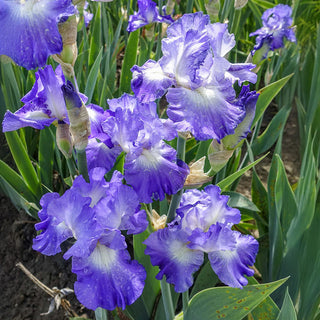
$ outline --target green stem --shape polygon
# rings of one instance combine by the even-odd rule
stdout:
[[[183,309],[183,313],[185,316],[186,311],[188,307],[189,297],[189,292],[187,289],[186,291],[182,293],[182,297]]]
[[[87,165],[86,152],[85,150],[76,150],[77,155],[78,165],[79,172],[87,182],[89,182],[89,178]]]
[[[108,311],[100,307],[95,310],[95,319],[98,320],[108,320]]]
[[[174,318],[174,310],[171,293],[170,286],[166,281],[165,275],[160,282],[161,285],[162,299],[164,306],[166,318],[166,320],[173,320]]]
[[[73,182],[73,180],[76,175],[76,167],[72,157],[71,158],[67,158],[66,156],[66,160],[70,175],[71,175],[72,180]]]
[[[176,209],[178,208],[183,193],[183,189],[182,189],[172,196],[172,197],[169,208],[167,218],[167,222],[171,222],[174,218],[176,213]],[[183,136],[179,135],[178,134],[177,145],[177,158],[183,160],[184,162],[185,158],[185,154],[186,140]]]
[[[186,138],[181,135],[178,135],[177,144],[177,158],[183,160],[184,162],[185,158],[185,154],[186,142]]]
[[[182,189],[172,196],[172,197],[169,208],[167,218],[167,223],[171,222],[174,218],[176,213],[176,209],[177,209],[180,203],[183,192],[183,189]]]

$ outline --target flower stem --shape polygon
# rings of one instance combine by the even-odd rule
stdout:
[[[185,159],[185,154],[186,142],[186,138],[182,135],[179,134],[178,136],[177,143],[177,158],[178,158],[184,161]]]
[[[171,222],[174,218],[175,216],[176,210],[179,206],[183,191],[183,189],[182,189],[177,192],[177,193],[173,195],[170,204],[167,217],[167,222]],[[182,136],[179,133],[177,141],[177,158],[178,158],[184,161],[185,159],[186,138]]]
[[[95,310],[95,319],[98,320],[108,320],[108,314],[107,310],[104,309],[100,307]]]
[[[76,150],[77,155],[78,165],[79,172],[87,182],[89,182],[89,178],[87,164],[86,152],[85,149],[83,150]]]
[[[186,291],[182,293],[182,297],[183,309],[183,313],[185,316],[186,311],[188,307],[189,297],[189,292],[187,289]]]
[[[165,275],[160,282],[161,285],[162,299],[164,306],[166,318],[166,320],[173,320],[174,318],[174,310],[171,293],[170,288],[170,286],[166,281]]]
[[[70,158],[66,157],[66,160],[69,171],[72,181],[73,181],[76,175],[76,169],[74,161],[72,157]]]

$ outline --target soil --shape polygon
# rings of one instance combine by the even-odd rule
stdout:
[[[50,303],[50,296],[33,283],[16,265],[20,261],[26,268],[49,288],[72,288],[76,277],[71,271],[71,261],[65,261],[60,254],[50,257],[45,256],[32,249],[32,240],[36,235],[34,227],[35,221],[25,213],[17,211],[8,198],[0,194],[0,210],[1,220],[0,233],[1,237],[0,250],[0,279],[2,286],[0,304],[0,318],[11,320],[60,320],[67,319],[64,309],[54,310],[50,315],[42,316],[40,314],[48,311]],[[298,181],[300,164],[299,153],[299,135],[297,127],[297,114],[294,108],[287,122],[283,139],[283,152],[282,156],[287,172],[289,180],[292,184]],[[85,309],[80,305],[73,293],[72,294],[67,297],[73,310],[81,317],[94,319],[91,311]],[[270,167],[272,156],[272,152],[256,168],[259,175],[265,185]],[[249,171],[242,178],[238,187],[238,191],[250,198],[251,176]],[[0,133],[1,158],[8,155],[7,151],[3,152],[5,147],[4,137]]]
[[[0,281],[1,285],[0,306],[0,319],[11,320],[60,320],[69,319],[62,307],[46,316],[40,314],[48,312],[51,300],[51,297],[30,280],[16,265],[20,262],[39,280],[44,284],[51,289],[55,287],[59,289],[68,288],[73,289],[73,284],[76,280],[76,275],[71,272],[71,258],[67,261],[63,259],[62,254],[58,254],[54,256],[45,256],[32,249],[32,242],[36,234],[34,226],[36,222],[33,218],[27,215],[23,210],[19,211],[15,208],[8,198],[3,195],[0,187],[0,216],[1,220],[0,229]],[[85,318],[89,318],[93,319],[93,312],[84,308],[77,300],[74,294],[70,294],[66,298],[70,303],[71,308],[76,314]],[[12,159],[3,134],[0,131],[0,158],[14,168],[14,163]]]
[[[71,271],[71,261],[65,261],[61,254],[49,257],[43,255],[37,252],[32,249],[32,240],[36,235],[34,227],[35,221],[24,213],[17,211],[7,198],[1,196],[0,201],[1,223],[0,232],[1,236],[0,251],[0,279],[2,286],[1,290],[0,309],[1,319],[24,320],[36,320],[40,319],[51,320],[56,320],[69,319],[65,315],[65,311],[61,308],[44,317],[39,314],[48,312],[50,301],[50,296],[33,283],[16,265],[19,261],[35,276],[42,282],[50,288],[56,287],[60,289],[65,288],[72,288],[76,277]],[[89,313],[79,303],[73,294],[67,296],[73,310],[79,315],[84,315]]]

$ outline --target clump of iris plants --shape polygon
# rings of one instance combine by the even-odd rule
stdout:
[[[229,32],[227,23],[210,23],[210,16],[200,12],[184,14],[174,22],[172,16],[160,14],[155,1],[137,0],[138,9],[128,19],[127,31],[132,34],[152,22],[169,24],[166,35],[160,43],[162,54],[161,59],[149,59],[141,65],[131,65],[131,91],[108,99],[106,109],[88,102],[88,97],[80,91],[74,70],[77,57],[76,41],[66,50],[66,42],[59,32],[62,27],[68,36],[68,22],[76,23],[75,15],[84,14],[85,27],[93,20],[84,1],[73,4],[68,0],[46,1],[0,1],[0,20],[4,28],[0,35],[0,54],[8,55],[17,64],[28,69],[38,68],[32,88],[21,100],[23,106],[15,112],[7,110],[2,125],[3,131],[8,132],[28,127],[40,130],[54,126],[56,130],[56,145],[66,160],[70,174],[69,187],[65,191],[44,193],[40,200],[39,221],[35,226],[38,233],[33,242],[33,249],[45,255],[54,255],[60,252],[62,243],[69,243],[69,248],[63,255],[64,259],[72,259],[72,272],[78,276],[73,288],[78,299],[86,308],[112,310],[134,304],[141,297],[149,281],[150,266],[136,257],[135,250],[137,235],[145,254],[157,271],[152,281],[160,280],[166,319],[173,319],[169,284],[173,285],[175,291],[184,295],[183,312],[187,311],[188,293],[194,282],[195,275],[207,261],[222,283],[233,288],[242,288],[248,284],[248,278],[254,275],[253,267],[260,243],[250,234],[242,234],[236,227],[241,221],[240,211],[229,205],[230,196],[222,194],[221,188],[214,184],[214,175],[226,165],[251,130],[259,93],[252,89],[257,80],[255,64],[232,62],[229,57],[236,44],[235,36]],[[250,35],[258,35],[254,54],[263,48],[265,57],[267,51],[283,47],[283,37],[294,41],[289,7],[280,5],[265,12],[262,16],[264,27]],[[196,175],[193,163],[186,158],[186,139],[195,143],[206,143],[210,170],[204,173],[204,159]],[[55,68],[46,62],[52,54],[59,63]],[[161,218],[155,210],[165,207],[166,212]],[[133,250],[127,249],[134,238]],[[160,106],[164,104],[164,108],[160,113]]]

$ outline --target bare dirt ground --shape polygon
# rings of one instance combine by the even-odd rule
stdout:
[[[16,267],[16,263],[20,262],[35,276],[46,285],[50,288],[56,287],[60,289],[67,287],[73,289],[73,284],[77,278],[71,271],[71,260],[65,261],[61,254],[49,257],[41,254],[32,249],[32,242],[37,233],[34,228],[35,220],[29,216],[23,211],[18,211],[12,204],[9,199],[2,194],[0,189],[0,281],[1,285],[0,304],[0,319],[9,320],[62,320],[67,318],[63,309],[56,310],[48,315],[39,315],[48,311],[50,303],[50,296],[33,283],[21,270]],[[77,300],[73,293],[66,298],[71,302],[71,307],[78,315],[94,317],[92,312],[83,308]],[[4,135],[0,132],[0,158],[13,166],[13,161],[10,157],[10,153],[6,144]]]

